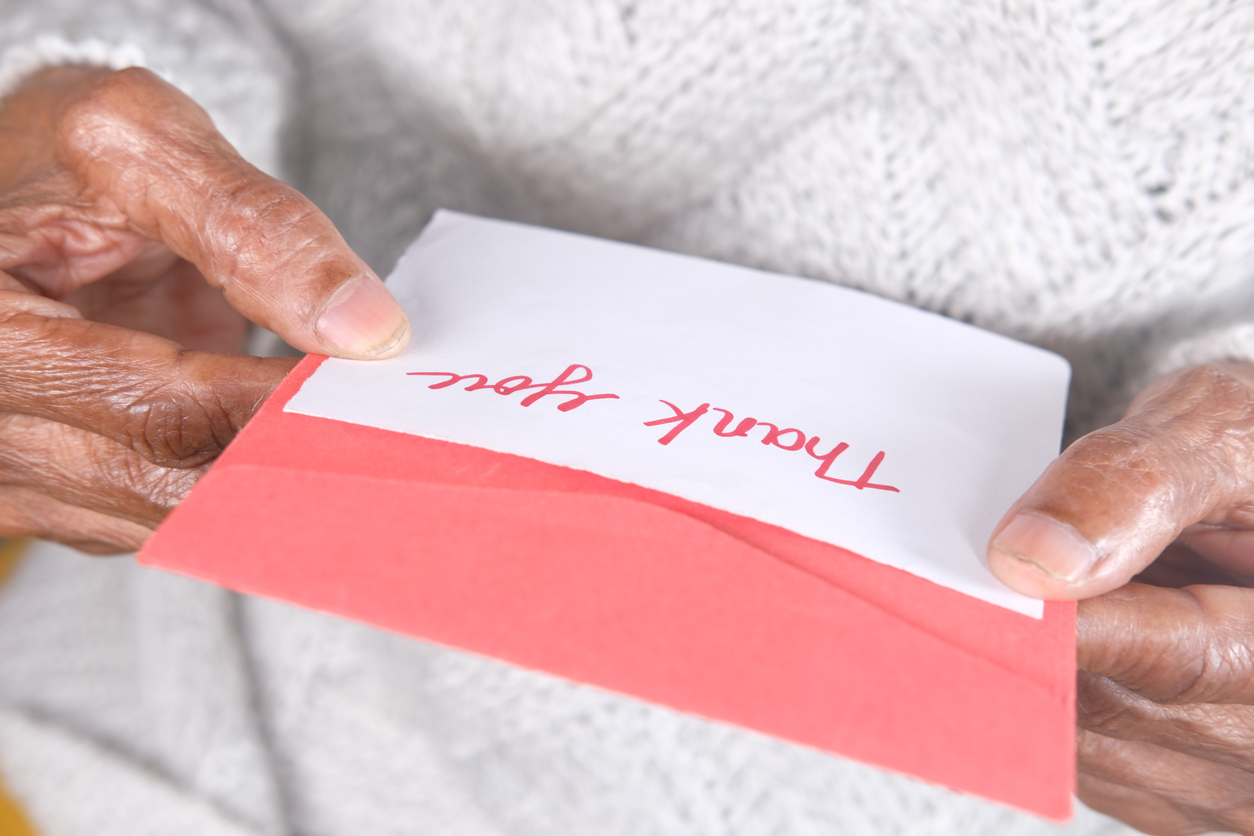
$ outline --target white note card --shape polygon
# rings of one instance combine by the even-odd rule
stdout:
[[[1037,619],[1043,604],[1004,587],[987,569],[985,546],[998,519],[1059,452],[1070,366],[1059,356],[949,319],[835,285],[564,233],[441,210],[403,257],[387,283],[412,320],[413,338],[403,355],[382,361],[327,360],[305,383],[285,410],[471,445],[593,472],[786,528]]]

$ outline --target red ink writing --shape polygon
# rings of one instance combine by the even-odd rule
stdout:
[[[732,431],[727,430],[735,419],[731,411],[713,406],[714,411],[722,413],[722,416],[712,429],[716,435],[725,438],[748,437],[750,431],[759,426],[768,428],[760,443],[790,452],[802,451],[821,463],[813,475],[826,481],[854,487],[859,490],[872,489],[899,493],[899,488],[890,485],[871,482],[886,454],[882,451],[877,452],[857,479],[842,479],[828,474],[838,458],[850,448],[846,442],[839,442],[824,454],[817,451],[822,439],[817,435],[808,438],[802,430],[790,427],[781,429],[778,425],[752,418],[741,419]],[[669,401],[660,400],[673,410],[673,416],[645,422],[644,426],[676,425],[657,441],[663,445],[668,445],[711,410],[710,404],[705,403],[687,412]]]
[[[676,422],[676,426],[659,440],[660,444],[667,445],[685,429],[708,411],[710,404],[703,404],[693,411],[685,413],[672,403],[661,400],[676,413],[673,417],[660,419],[653,421],[645,422],[645,426],[657,426]]]
[[[861,491],[867,489],[900,492],[898,487],[872,481],[885,456],[883,451],[877,452],[857,478],[842,478],[831,474],[840,457],[850,449],[847,442],[836,443],[825,452],[820,452],[821,437],[809,436],[802,430],[748,417],[737,420],[732,411],[704,403],[688,411],[669,401],[661,400],[672,411],[671,415],[644,422],[647,427],[670,427],[657,441],[666,447],[711,411],[722,414],[710,429],[719,438],[750,438],[753,431],[761,428],[765,431],[758,440],[761,444],[792,453],[802,453],[819,463],[813,475],[825,481],[853,487]],[[518,402],[524,407],[529,407],[551,396],[562,399],[557,405],[558,411],[569,412],[593,400],[620,399],[619,394],[589,394],[573,387],[591,382],[593,374],[589,367],[573,363],[550,382],[536,382],[528,375],[512,375],[491,383],[486,375],[478,373],[462,374],[451,372],[408,372],[409,376],[424,376],[444,378],[428,385],[428,389],[437,390],[458,386],[468,392],[487,390],[503,397],[523,392],[529,393]]]
[[[449,372],[408,372],[412,376],[438,376],[448,379],[428,385],[429,389],[445,389],[466,381],[474,381],[463,387],[465,391],[490,390],[500,395],[510,395],[521,391],[536,390],[522,399],[520,405],[527,408],[548,396],[562,396],[568,398],[557,406],[558,410],[568,412],[590,401],[602,399],[619,399],[617,394],[587,394],[572,388],[563,388],[591,381],[593,374],[589,367],[578,364],[572,364],[553,380],[536,384],[530,376],[518,375],[504,378],[493,384],[489,384],[487,376],[480,374],[460,374]]]
[[[882,451],[878,452],[872,459],[860,477],[854,481],[845,480],[828,476],[827,472],[837,457],[849,447],[843,441],[826,454],[821,456],[815,450],[820,439],[816,436],[806,443],[806,452],[823,463],[814,474],[819,478],[840,484],[851,485],[860,489],[869,488],[899,492],[897,488],[891,486],[871,483],[871,479],[886,455]]]
[[[754,418],[746,418],[740,421],[732,432],[724,432],[734,418],[730,411],[715,407],[715,411],[722,412],[724,417],[718,422],[714,428],[715,434],[724,437],[740,437],[747,436],[749,431],[755,427],[758,423]]]
[[[766,424],[771,427],[761,443],[768,445],[772,445],[791,452],[799,451],[807,442],[805,434],[795,428],[778,429],[774,424]],[[786,444],[779,440],[787,434],[793,434],[793,440]]]

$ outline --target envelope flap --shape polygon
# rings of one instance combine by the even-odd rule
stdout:
[[[1009,801],[1053,816],[1066,816],[1070,798],[1040,793],[1071,769],[1069,701],[1063,696],[970,652],[691,516],[631,498],[564,491],[447,484],[240,463],[215,466],[142,556],[143,560],[249,592],[271,595],[414,635],[834,751]],[[969,690],[937,687],[952,682],[967,683]]]

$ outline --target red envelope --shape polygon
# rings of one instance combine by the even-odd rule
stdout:
[[[1074,781],[1075,609],[1071,603],[1048,603],[1039,621],[781,528],[591,473],[448,442],[281,411],[322,358],[301,363],[140,553],[140,561],[249,593],[281,599],[864,761],[1058,819],[1069,818]]]

